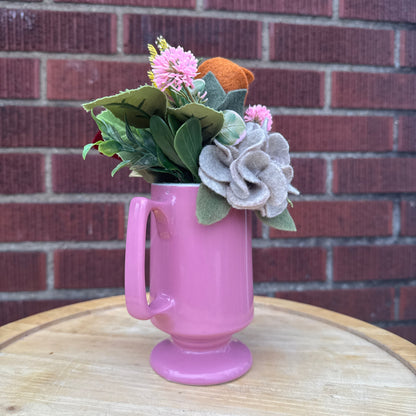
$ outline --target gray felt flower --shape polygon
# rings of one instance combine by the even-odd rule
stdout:
[[[247,126],[246,138],[236,145],[226,146],[216,141],[214,145],[205,146],[200,155],[199,162],[200,166],[199,173],[202,183],[216,193],[224,197],[231,206],[238,209],[258,210],[263,217],[273,218],[282,213],[287,207],[288,192],[299,194],[290,184],[293,177],[293,170],[290,165],[289,146],[284,137],[278,133],[269,134],[259,124],[249,122]]]

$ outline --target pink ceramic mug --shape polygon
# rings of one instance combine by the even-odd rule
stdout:
[[[231,339],[231,335],[244,328],[251,322],[253,315],[253,300],[251,230],[251,216],[249,212],[232,209],[226,218],[215,224],[208,226],[199,224],[196,217],[196,200],[198,184],[153,184],[151,188],[151,199],[138,197],[131,201],[129,214],[126,247],[125,288],[127,309],[132,316],[139,319],[150,319],[155,326],[171,335],[170,339],[161,342],[153,349],[150,360],[154,370],[168,380],[189,384],[217,384],[237,378],[249,370],[252,361],[250,351],[243,343]],[[146,224],[149,213],[153,213],[151,221],[150,272],[150,305],[146,299],[145,276],[145,256]]]

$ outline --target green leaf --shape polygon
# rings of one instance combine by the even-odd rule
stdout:
[[[88,153],[95,145],[99,145],[99,144],[104,142],[102,141],[98,141],[95,143],[90,143],[85,145],[83,149],[82,156],[84,160],[85,160]]]
[[[195,180],[200,181],[198,174],[198,162],[202,147],[202,138],[200,122],[197,118],[192,117],[183,124],[176,133],[174,141],[174,147],[178,156],[179,156],[183,163],[191,172]]]
[[[264,224],[276,229],[284,231],[292,231],[292,232],[296,231],[296,226],[293,219],[286,208],[282,213],[275,217],[271,218],[263,217],[256,211],[256,215]]]
[[[112,157],[115,154],[122,150],[122,146],[115,140],[109,140],[107,141],[103,141],[103,142],[99,144],[98,148],[99,152],[100,152],[106,156]]]
[[[112,170],[111,174],[112,178],[118,171],[119,170],[124,167],[129,165],[130,163],[130,161],[126,160],[121,162]]]
[[[182,123],[177,120],[172,114],[168,114],[168,116],[167,117],[169,126],[173,134],[175,135],[177,131],[180,127]]]
[[[203,184],[201,184],[198,191],[197,198],[196,211],[196,215],[200,224],[206,225],[210,225],[215,223],[221,220],[227,216],[231,208],[226,199],[211,190]]]
[[[115,116],[110,110],[105,110],[95,116],[95,120],[98,126],[102,133],[105,140],[110,139],[119,141],[121,143],[126,143],[130,145],[132,144],[128,138],[126,134],[126,123]],[[135,131],[137,129],[133,128]]]
[[[152,115],[158,115],[164,118],[166,114],[167,100],[165,94],[156,87],[146,85],[137,89],[124,91],[112,96],[103,97],[83,105],[83,107],[87,112],[97,107],[102,106],[108,109],[118,118],[124,122],[126,120],[132,126],[141,128],[145,128],[149,126],[149,120]]]
[[[224,110],[224,123],[222,128],[217,137],[217,140],[221,143],[225,145],[232,145],[237,140],[244,134],[246,129],[246,125],[243,119],[235,112],[231,110]]]
[[[222,113],[214,110],[204,105],[196,103],[190,103],[176,109],[172,108],[168,108],[168,113],[176,117],[180,122],[184,122],[192,117],[194,117],[198,119],[201,125],[203,139],[206,141],[213,138],[218,134],[222,127],[224,122],[224,117]]]
[[[150,120],[150,128],[153,138],[154,142],[158,145],[167,158],[168,158],[173,162],[182,167],[186,166],[181,159],[177,154],[174,147],[174,137],[170,129],[163,119],[158,116],[152,116]]]

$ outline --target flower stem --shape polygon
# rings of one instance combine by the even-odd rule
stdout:
[[[183,85],[184,88],[191,102],[195,102],[195,101],[194,97],[193,97],[191,92],[187,86],[185,85]]]

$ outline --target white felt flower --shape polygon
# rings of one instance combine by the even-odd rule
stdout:
[[[289,146],[284,137],[278,133],[268,134],[266,130],[256,123],[249,122],[247,126],[247,134],[243,141],[234,146],[225,146],[215,140],[215,145],[204,146],[199,161],[200,165],[199,174],[203,184],[216,193],[224,197],[233,208],[242,209],[258,210],[263,217],[272,218],[282,213],[287,207],[288,192],[299,193],[290,184],[293,177],[293,170],[290,165]]]

